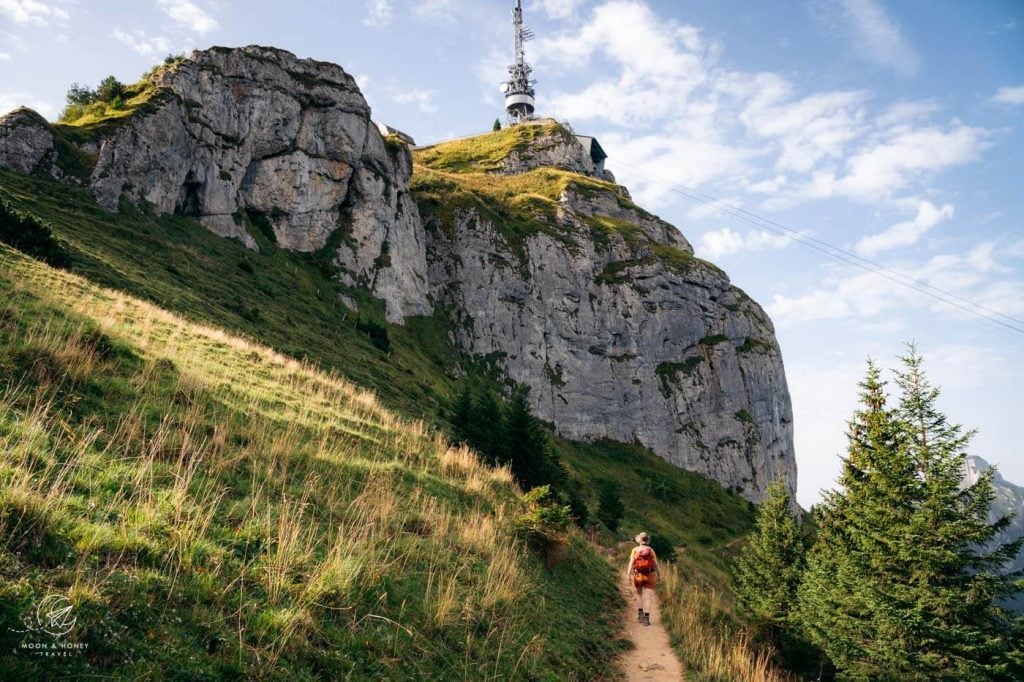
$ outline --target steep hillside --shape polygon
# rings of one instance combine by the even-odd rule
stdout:
[[[497,374],[530,388],[533,408],[565,438],[639,442],[673,464],[704,475],[756,502],[769,482],[780,478],[796,488],[791,409],[780,352],[768,317],[716,267],[696,258],[680,231],[634,205],[625,189],[610,182],[575,135],[555,122],[543,122],[419,150],[416,172],[410,150],[396,138],[382,139],[352,78],[340,68],[269,48],[213,48],[156,69],[133,87],[128,105],[53,127],[26,110],[0,120],[0,167],[83,187],[107,211],[168,226],[165,216],[193,219],[215,234],[238,240],[250,251],[251,285],[283,294],[287,281],[270,282],[252,264],[280,260],[279,251],[305,254],[333,279],[328,296],[337,309],[324,323],[324,345],[329,347],[332,324],[356,312],[420,333],[429,318],[444,328],[428,354],[453,341],[457,352],[446,360],[445,373],[455,377],[467,371],[458,355],[487,362]],[[299,343],[299,353],[333,356],[338,350]],[[171,263],[186,287],[193,263]],[[241,294],[219,284],[216,305]],[[105,216],[84,208],[99,232]],[[172,228],[160,250],[176,250]],[[145,279],[119,271],[105,275],[113,279]],[[291,317],[281,302],[267,313]],[[240,311],[250,317],[265,313],[259,308]],[[410,355],[404,371],[418,371]]]
[[[157,308],[39,264],[0,246],[0,541],[0,625],[6,673],[24,679],[55,674],[114,673],[119,677],[267,677],[275,679],[401,677],[440,679],[475,677],[587,678],[610,671],[618,602],[609,567],[575,536],[568,541],[568,555],[550,571],[523,548],[514,520],[523,510],[506,470],[485,468],[467,451],[454,449],[421,423],[405,421],[379,406],[375,397],[348,382],[216,329],[194,325]],[[88,647],[80,655],[52,662],[16,649],[45,635],[23,632],[22,619],[46,593],[67,596],[78,619],[70,640]],[[573,628],[550,628],[555,619]]]

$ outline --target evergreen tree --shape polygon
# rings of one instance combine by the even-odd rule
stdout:
[[[988,545],[1005,521],[989,525],[986,518],[993,495],[989,475],[962,491],[961,480],[967,446],[973,434],[949,423],[936,407],[938,392],[927,383],[919,358],[912,349],[897,380],[902,395],[897,408],[890,410],[878,369],[871,363],[861,393],[862,406],[850,424],[849,447],[840,479],[841,491],[829,493],[823,504],[818,537],[799,591],[799,615],[806,634],[827,653],[842,674],[852,679],[961,680],[999,679],[1009,673],[1006,650],[1011,622],[996,600],[1011,593],[1013,577],[999,574],[1004,561],[1019,550],[1020,542],[986,553],[978,548]]]
[[[516,390],[509,405],[506,423],[507,441],[507,452],[513,475],[524,490],[551,483],[551,466],[547,436],[537,421],[532,415],[528,399],[528,390],[520,388]]]
[[[501,404],[495,393],[489,390],[483,390],[473,402],[468,427],[468,440],[470,445],[477,449],[489,464],[494,465],[505,462],[507,458],[506,437],[505,423]]]
[[[493,125],[492,130],[495,131],[500,131],[502,128],[501,122],[499,118],[496,118]]]
[[[768,488],[766,497],[758,512],[755,530],[751,534],[738,562],[736,575],[738,596],[745,609],[775,634],[785,626],[795,605],[796,596],[804,565],[806,549],[798,522],[791,512],[791,499],[784,481],[777,481]]]
[[[472,392],[468,380],[464,384],[452,408],[451,415],[451,422],[455,439],[462,444],[468,444],[470,435],[470,423],[473,401]]]
[[[620,489],[618,484],[610,480],[604,480],[599,483],[599,492],[597,517],[608,529],[614,532],[618,529],[620,521],[625,511],[620,495]]]

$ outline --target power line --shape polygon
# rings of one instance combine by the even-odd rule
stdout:
[[[817,238],[792,229],[782,224],[762,217],[689,187],[657,177],[615,158],[615,164],[665,186],[670,190],[693,201],[706,205],[756,227],[768,230],[818,253],[861,269],[892,282],[1015,332],[1024,335],[1024,322],[959,295],[934,286],[876,262],[865,258]],[[1010,324],[999,317],[1017,324]]]
[[[912,284],[926,288],[958,300],[1020,325],[1024,325],[1024,321],[990,308],[954,293],[934,286],[924,281],[916,279],[889,267],[804,233],[796,231],[782,224],[752,213],[744,209],[707,195],[695,189],[679,185],[687,191],[708,201],[728,208],[757,220],[759,226],[764,227],[774,226],[801,239],[813,242],[873,267],[890,273]],[[670,185],[674,183],[648,175],[650,179]],[[626,166],[640,174],[645,172],[618,161],[620,165]]]

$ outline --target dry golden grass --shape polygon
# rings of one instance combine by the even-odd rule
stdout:
[[[13,525],[28,523],[74,541],[67,557],[74,566],[68,591],[84,604],[111,599],[110,586],[157,572],[162,576],[165,603],[151,605],[157,613],[184,599],[207,601],[234,630],[235,657],[268,666],[309,646],[325,619],[346,621],[355,633],[372,626],[396,654],[412,640],[424,656],[444,661],[454,678],[479,678],[481,659],[489,661],[484,675],[500,679],[513,669],[532,668],[544,654],[542,636],[524,636],[533,585],[528,553],[516,538],[508,506],[519,504],[508,468],[487,468],[469,449],[453,447],[424,423],[404,419],[381,407],[375,396],[343,379],[213,328],[192,324],[157,307],[19,258],[3,262],[14,291],[69,316],[25,318],[28,333],[0,339],[0,353],[46,357],[28,389],[10,385],[0,396],[0,530],[10,552],[22,551],[10,538],[32,541],[33,532]],[[55,398],[106,376],[114,387],[118,365],[101,343],[119,343],[134,355],[128,391],[137,393],[113,420],[79,420],[55,406]],[[424,585],[417,604],[406,599],[396,612],[378,586],[418,576]],[[457,626],[471,653],[454,662],[431,640],[432,634]],[[68,581],[66,573],[41,571],[38,580]],[[0,304],[0,319],[23,314]],[[153,422],[154,401],[162,405],[162,418]]]
[[[659,591],[662,616],[677,651],[695,679],[711,682],[793,682],[794,678],[778,669],[774,663],[772,651],[754,642],[745,630],[731,622],[732,602],[727,596],[710,584],[703,584],[685,579],[678,567],[667,562],[663,565]]]

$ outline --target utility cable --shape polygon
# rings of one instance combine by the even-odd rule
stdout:
[[[825,256],[856,267],[985,320],[1024,336],[1024,322],[959,295],[934,286],[893,269],[816,238],[750,212],[689,187],[660,178],[615,158],[615,164],[662,185],[681,196],[719,211],[751,225],[770,231]]]

